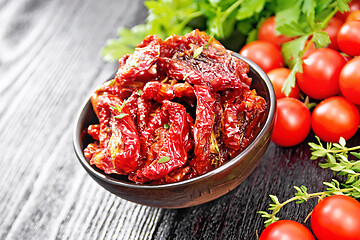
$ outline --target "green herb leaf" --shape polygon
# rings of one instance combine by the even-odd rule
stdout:
[[[194,59],[199,56],[202,52],[204,47],[202,46],[200,47],[199,47],[194,51],[193,56]]]
[[[208,41],[204,46],[204,49],[207,49],[213,38],[213,36],[211,36]]]
[[[168,156],[164,156],[166,157],[161,157],[158,161],[158,163],[165,163],[169,161],[170,159],[170,157]]]
[[[190,72],[188,73],[184,76],[183,81],[184,81],[192,74]]]
[[[300,36],[308,33],[303,29],[302,29],[301,25],[297,22],[294,21],[289,23],[284,23],[284,24],[278,27],[277,28],[277,29],[280,33],[290,37]]]
[[[117,81],[116,80],[115,78],[111,80],[109,84],[110,86],[115,85],[113,84]]]
[[[307,144],[311,147],[312,151],[314,149],[320,149],[322,148],[318,145],[314,143],[310,142]]]
[[[106,44],[101,51],[101,55],[105,61],[116,61],[124,55],[124,54],[133,53],[136,46],[148,33],[147,26],[143,25],[138,25],[130,29],[124,28],[120,28],[118,32],[119,38],[117,39],[109,39]]]
[[[120,112],[120,114],[116,116],[115,117],[115,118],[120,119],[121,119],[127,115],[129,115],[125,113],[121,113],[121,112],[125,105],[126,101],[125,99],[120,107],[117,103],[115,106],[111,105],[110,104],[110,108],[114,109],[112,110],[118,110],[116,111]]]
[[[289,75],[285,81],[283,86],[282,89],[282,93],[283,91],[286,96],[289,96],[290,93],[292,88],[295,87],[296,80],[295,75],[298,72],[302,72],[302,60],[299,58],[296,62],[292,70]]]
[[[120,114],[114,117],[114,118],[121,119],[128,115],[129,114],[124,113],[120,113]]]
[[[359,159],[360,159],[360,153],[354,152],[350,152],[350,154],[354,156]]]
[[[349,5],[346,3],[350,2],[346,0],[336,0],[338,10],[343,13],[344,12],[351,10],[349,9]]]
[[[280,204],[278,198],[274,195],[269,195],[269,196],[274,203],[276,204]]]
[[[140,97],[142,93],[142,90],[140,89],[139,88],[136,92],[136,94]]]
[[[317,3],[315,0],[305,0],[303,1],[302,12],[304,13],[315,12],[315,8]]]
[[[283,44],[282,47],[282,53],[284,57],[284,59],[287,65],[291,67],[289,68],[293,68],[296,63],[296,62],[300,61],[299,59],[302,55],[302,53],[305,47],[305,44],[309,36],[308,34],[306,35],[305,35],[296,39]]]
[[[111,108],[115,110],[119,108],[119,105],[118,104],[114,105],[116,106],[110,105],[110,109]]]
[[[336,163],[336,159],[335,159],[334,155],[328,153],[326,154],[328,162],[331,163]]]
[[[277,31],[288,36],[287,28],[291,28],[292,30],[297,29],[299,30],[302,29],[299,25],[299,20],[301,12],[300,10],[302,1],[294,0],[278,0],[277,6],[276,19],[276,26]],[[293,28],[292,25],[297,25]],[[285,25],[288,27],[283,27]]]
[[[314,32],[313,35],[313,39],[312,39],[314,43],[317,48],[322,48],[326,46],[331,43],[330,39],[326,32],[324,31],[320,31],[318,32]]]
[[[346,143],[346,140],[342,137],[340,137],[339,142],[339,144],[343,147],[345,147]]]
[[[243,20],[251,17],[258,13],[260,13],[264,8],[266,1],[267,0],[256,0],[258,1],[250,0],[245,0],[241,5],[241,6],[237,12],[236,19],[239,20]]]
[[[324,157],[326,155],[327,151],[324,149],[321,149],[317,150],[313,152],[312,151],[312,155],[319,157]]]

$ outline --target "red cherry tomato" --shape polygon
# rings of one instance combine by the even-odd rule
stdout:
[[[282,92],[282,88],[284,83],[286,79],[289,75],[291,71],[292,70],[290,70],[286,68],[275,68],[277,69],[270,70],[267,74],[272,83],[273,86],[275,91],[276,97],[278,99],[286,97],[286,95]],[[288,97],[296,98],[299,99],[300,97],[300,91],[297,85],[296,83],[294,89],[293,87]]]
[[[341,71],[340,74],[339,80],[339,84],[341,92],[345,98],[346,98],[350,101],[356,104],[360,104],[360,56],[355,58],[354,58],[347,63],[345,65]]]
[[[344,23],[339,32],[338,33],[337,40],[339,48],[345,53],[351,56],[356,56],[360,55],[360,21],[350,21],[345,23]]]
[[[301,224],[297,222],[290,220],[281,220],[271,224],[267,227],[265,229],[262,233],[259,239],[260,240],[314,240],[314,238],[310,231],[307,228]]]
[[[241,49],[240,54],[256,63],[256,64],[266,72],[267,72],[273,69],[282,67],[284,66],[284,62],[283,57],[279,49],[276,48],[274,44],[264,41],[255,41],[246,45]]]
[[[355,11],[349,14],[347,18],[346,17],[346,22],[353,21],[360,21],[360,10],[356,10],[358,11]]]
[[[360,203],[354,199],[350,197],[342,195],[335,195],[326,198],[321,201],[317,204],[313,210],[311,217],[311,226],[314,233],[318,240],[360,240]]]
[[[336,13],[335,17],[341,19],[339,20],[345,21],[349,14],[355,11],[360,10],[360,0],[354,0],[349,3],[349,8],[350,10],[346,12],[342,13],[338,12],[339,13]]]
[[[272,138],[272,141],[278,145],[283,146],[294,146],[302,142],[308,135],[310,131],[311,125],[311,118],[309,109],[305,105],[305,104],[298,100],[293,98],[282,98],[277,100],[277,106],[276,115]]]
[[[288,37],[284,35],[278,35],[276,32],[276,28],[275,17],[273,16],[265,20],[263,24],[260,26],[258,34],[258,40],[267,41],[272,43],[279,49],[281,49],[281,44],[293,40],[291,39],[295,39],[292,37]]]
[[[356,132],[358,128],[360,121],[359,113],[355,105],[346,99],[339,96],[334,96],[326,99],[319,103],[315,108],[312,113],[311,121],[311,125],[314,132],[318,137],[324,141],[329,142],[338,142],[341,136],[347,140],[352,137]]]
[[[337,43],[337,36],[339,31],[343,24],[343,21],[340,20],[336,18],[332,18],[329,22],[327,26],[324,30],[329,36],[331,42],[328,47],[335,50],[340,50]]]
[[[302,91],[310,97],[316,99],[324,99],[328,97],[336,95],[339,91],[339,75],[342,68],[346,62],[343,56],[338,52],[332,49],[326,48],[321,48],[313,51],[310,55],[303,59],[303,73],[297,73],[296,76],[299,87]]]

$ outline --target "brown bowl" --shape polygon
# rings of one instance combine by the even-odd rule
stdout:
[[[203,175],[187,180],[175,183],[161,185],[143,184],[137,184],[127,180],[127,176],[120,176],[115,174],[107,175],[101,170],[91,165],[85,158],[83,152],[84,148],[92,141],[90,137],[84,134],[84,130],[91,124],[97,123],[97,119],[93,111],[92,106],[89,100],[83,105],[76,119],[73,137],[73,143],[76,155],[82,165],[92,178],[103,187],[114,194],[124,199],[137,203],[150,206],[162,208],[181,208],[188,207],[204,203],[215,199],[229,192],[243,182],[258,165],[262,158],[270,142],[273,125],[276,106],[276,97],[271,82],[263,70],[254,63],[238,54],[234,53],[233,55],[243,60],[249,64],[250,70],[249,75],[252,79],[252,88],[256,89],[257,93],[265,99],[268,105],[266,113],[266,117],[258,134],[250,144],[237,156],[218,168]]]

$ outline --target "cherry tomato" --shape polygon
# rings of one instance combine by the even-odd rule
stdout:
[[[332,18],[329,22],[327,26],[324,30],[329,36],[331,42],[328,47],[335,50],[340,50],[337,43],[337,36],[339,31],[343,24],[343,21],[340,20],[336,18]]]
[[[360,0],[354,0],[349,3],[349,8],[350,10],[346,12],[342,13],[338,12],[339,13],[336,13],[335,17],[341,19],[339,20],[345,21],[349,14],[355,11],[360,10]]]
[[[321,48],[313,51],[310,55],[303,59],[303,73],[297,73],[296,76],[299,87],[302,91],[310,97],[316,99],[324,99],[328,97],[336,95],[339,91],[339,75],[342,68],[346,62],[343,56],[338,52],[332,49],[326,48]]]
[[[267,72],[273,69],[282,67],[284,66],[284,62],[283,57],[279,49],[276,48],[274,44],[264,41],[257,40],[246,45],[241,49],[240,54],[256,63],[256,64],[266,72]]]
[[[276,97],[278,99],[286,97],[282,90],[283,85],[286,79],[289,75],[291,71],[292,70],[290,70],[286,68],[275,68],[277,69],[270,70],[267,74],[272,83],[273,86],[275,91]],[[300,99],[300,91],[296,83],[295,86],[296,87],[293,87],[289,95],[289,97]]]
[[[360,55],[360,21],[350,21],[345,23],[344,23],[339,32],[338,33],[337,40],[339,48],[345,53],[351,56],[356,56]]]
[[[360,203],[354,199],[350,197],[342,195],[335,195],[326,198],[321,201],[317,204],[313,210],[311,217],[311,226],[314,233],[318,240],[360,240]]]
[[[310,231],[307,228],[301,224],[297,222],[290,220],[281,220],[271,224],[267,227],[265,229],[262,233],[259,239],[260,240],[314,240],[314,238]]]
[[[346,98],[350,101],[356,104],[360,104],[360,56],[355,58],[354,58],[347,63],[345,65],[341,71],[340,74],[339,80],[339,84],[341,92],[345,98]]]
[[[311,117],[309,109],[305,105],[305,104],[298,100],[293,98],[282,98],[277,100],[277,106],[276,115],[272,138],[272,141],[278,145],[287,147],[296,145],[303,141],[308,135],[310,131],[311,125]]]
[[[334,96],[326,99],[319,103],[315,108],[312,113],[311,121],[311,125],[314,132],[318,137],[324,141],[329,142],[338,142],[341,136],[347,140],[352,137],[356,132],[358,128],[360,121],[359,113],[355,105],[353,104],[345,98],[340,96]]]
[[[292,37],[288,37],[284,35],[278,35],[276,32],[276,28],[275,17],[273,16],[265,20],[263,24],[260,26],[258,34],[258,40],[267,41],[272,43],[279,49],[281,49],[281,44],[293,40],[291,39],[295,39]]]
[[[346,17],[346,22],[353,21],[360,21],[360,10],[356,10],[358,11],[355,11],[349,14],[347,18]]]

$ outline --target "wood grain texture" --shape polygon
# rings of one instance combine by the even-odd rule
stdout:
[[[265,210],[270,202],[268,194],[277,194],[280,200],[293,195],[292,185],[307,185],[310,192],[322,190],[322,182],[331,179],[332,173],[319,168],[316,162],[308,161],[310,153],[306,143],[294,148],[281,148],[271,144],[260,165],[243,184],[219,199],[199,206],[176,210],[168,210],[146,207],[125,201],[105,191],[88,176],[75,157],[72,146],[72,131],[75,117],[80,107],[93,89],[114,72],[116,64],[104,63],[98,55],[107,38],[115,36],[117,28],[121,26],[130,27],[143,21],[147,15],[142,1],[124,0],[20,0],[14,1],[0,0],[0,186],[0,239],[256,239],[256,230],[263,231],[262,219],[255,211]],[[289,205],[280,217],[303,221],[315,203],[302,206]]]

